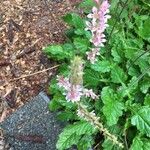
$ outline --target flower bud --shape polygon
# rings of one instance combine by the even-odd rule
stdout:
[[[71,68],[70,79],[69,77],[70,81],[71,85],[77,86],[75,85],[81,85],[82,87],[83,81],[83,62],[81,58],[77,56],[76,55],[74,59],[71,63]]]

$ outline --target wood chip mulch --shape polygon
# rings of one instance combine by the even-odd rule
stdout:
[[[61,21],[61,17],[69,11],[71,10],[70,5],[75,5],[71,3],[68,6],[68,2],[64,1],[36,0],[4,0],[0,2],[0,106],[1,122],[5,117],[5,116],[11,112],[15,111],[18,107],[22,106],[28,99],[36,95],[39,91],[44,90],[48,87],[48,84],[52,76],[56,71],[56,69],[52,70],[26,78],[21,79],[14,82],[9,82],[9,81],[22,76],[27,75],[52,66],[57,64],[46,58],[41,49],[49,44],[56,43],[62,43],[64,40],[63,32],[66,28],[66,25]],[[75,0],[73,1],[69,0],[72,2],[76,2]]]

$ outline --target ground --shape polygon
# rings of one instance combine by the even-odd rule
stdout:
[[[39,91],[48,89],[47,88],[50,80],[55,73],[57,69],[50,70],[39,74],[11,82],[13,80],[21,77],[25,75],[31,74],[36,72],[56,65],[56,63],[48,59],[42,52],[42,48],[49,44],[56,43],[62,43],[65,39],[63,35],[66,25],[62,22],[61,17],[69,11],[72,11],[77,0],[71,0],[69,3],[69,0],[31,0],[4,0],[0,2],[0,98],[1,102],[0,113],[2,114],[1,121],[4,119],[5,115],[11,113],[21,106],[25,103],[32,97],[39,93]]]
[[[54,74],[56,73],[57,69],[50,70],[33,76],[29,76],[26,78],[21,78],[25,75],[29,75],[45,69],[56,65],[56,62],[47,59],[47,58],[42,51],[42,48],[50,44],[55,43],[63,43],[65,39],[63,33],[67,26],[62,22],[61,17],[65,14],[70,11],[74,11],[74,5],[81,0],[16,0],[2,0],[0,3],[0,122],[2,122],[5,118],[11,114],[27,102],[41,91],[46,91],[50,81]],[[0,131],[0,147],[3,143],[3,134],[1,129]],[[15,79],[20,78],[19,81]]]

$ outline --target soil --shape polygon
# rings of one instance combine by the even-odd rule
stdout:
[[[72,0],[68,1],[56,0],[4,0],[0,2],[0,106],[1,122],[9,114],[16,110],[19,107],[25,104],[32,97],[33,97],[39,93],[39,91],[46,90],[49,84],[50,80],[55,73],[57,69],[50,70],[39,74],[11,82],[10,81],[21,77],[25,75],[31,74],[36,72],[56,65],[56,62],[47,59],[47,58],[42,51],[42,48],[50,44],[64,43],[65,38],[63,35],[64,30],[66,29],[66,25],[62,22],[61,17],[69,11],[73,11],[75,3],[81,0]]]

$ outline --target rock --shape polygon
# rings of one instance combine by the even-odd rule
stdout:
[[[49,112],[47,105],[48,105],[49,99],[45,94],[45,93],[41,92],[41,93],[28,103],[23,106],[16,111],[16,112],[11,115],[3,122],[0,125],[4,132],[6,142],[10,144],[11,150],[55,150],[56,148],[56,142],[58,138],[58,136],[64,126],[64,123],[60,123],[56,118],[56,113],[53,113]]]

